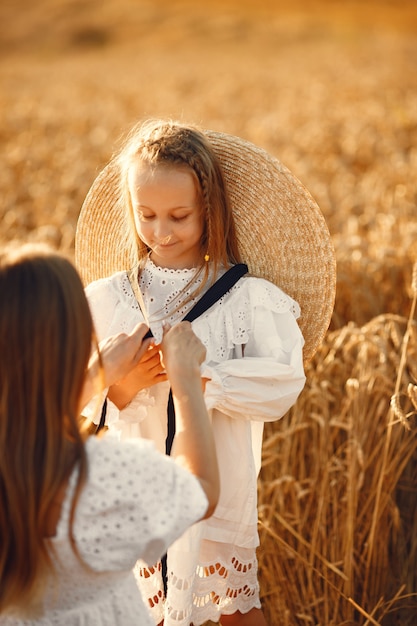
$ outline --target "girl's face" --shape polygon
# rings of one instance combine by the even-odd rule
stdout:
[[[201,262],[201,241],[204,227],[203,216],[198,196],[195,179],[191,171],[184,168],[166,165],[160,165],[152,167],[145,164],[130,167],[128,175],[128,184],[133,207],[135,224],[138,235],[151,251],[151,259],[156,265],[172,269],[181,269],[197,267]]]

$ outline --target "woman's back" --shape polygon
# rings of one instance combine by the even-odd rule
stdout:
[[[75,554],[69,541],[68,528],[71,502],[77,471],[72,474],[62,508],[56,534],[51,540],[56,572],[47,583],[47,591],[44,597],[44,613],[43,618],[27,620],[9,617],[0,617],[1,626],[45,625],[124,626],[153,623],[143,602],[132,571],[138,557],[152,564],[164,553],[168,545],[178,538],[189,525],[203,516],[207,507],[207,500],[197,479],[168,457],[160,457],[151,442],[142,440],[121,443],[111,436],[100,438],[92,437],[87,442],[88,478],[78,501],[73,530],[73,534],[81,559]]]

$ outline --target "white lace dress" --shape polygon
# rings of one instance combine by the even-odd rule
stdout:
[[[139,563],[137,573],[142,593],[149,605],[155,624],[164,619],[165,626],[198,626],[208,620],[217,621],[221,614],[231,614],[238,610],[245,613],[254,607],[260,607],[256,552],[259,542],[257,528],[257,478],[260,467],[263,423],[281,418],[296,400],[305,383],[302,353],[304,341],[296,320],[299,314],[299,305],[274,285],[263,279],[245,276],[217,303],[193,322],[193,329],[208,349],[201,375],[210,379],[205,390],[206,405],[210,411],[220,467],[221,485],[220,500],[213,517],[193,526],[168,550],[168,594],[165,600],[159,566],[151,569]],[[168,383],[160,383],[139,393],[126,409],[119,411],[109,400],[106,423],[123,438],[144,437],[152,439],[160,450],[164,452],[167,427]],[[86,289],[99,339],[120,331],[129,331],[143,318],[125,272],[120,272],[110,277],[96,281]],[[194,270],[173,270],[157,267],[149,259],[139,279],[153,335],[158,341],[161,337],[163,315],[171,324],[181,319],[193,304],[173,313],[177,296],[193,277]],[[98,422],[97,402],[83,412]]]
[[[203,516],[208,506],[207,499],[197,479],[171,459],[157,452],[153,443],[143,440],[120,442],[110,434],[101,438],[91,437],[86,444],[88,464],[88,478],[77,505],[73,529],[75,540],[81,556],[88,567],[82,565],[72,550],[68,537],[70,509],[77,473],[76,469],[71,476],[55,537],[51,540],[55,553],[56,572],[48,582],[43,617],[31,620],[0,616],[0,626],[152,626],[153,621],[138,589],[133,570],[137,558],[141,557],[151,564],[163,555],[167,546],[180,536],[188,526]]]

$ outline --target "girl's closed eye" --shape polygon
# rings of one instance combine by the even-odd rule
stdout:
[[[139,221],[149,221],[156,217],[155,216],[155,215],[151,213],[145,213],[142,211],[138,211],[137,213]]]
[[[137,214],[140,221],[147,222],[151,221],[157,217],[154,213],[151,213],[142,211],[138,211]],[[172,214],[168,217],[174,222],[180,222],[186,220],[190,215],[189,211],[185,214]]]
[[[189,217],[190,213],[186,213],[188,214],[180,215],[172,215],[171,218],[174,222],[179,222],[183,221]]]

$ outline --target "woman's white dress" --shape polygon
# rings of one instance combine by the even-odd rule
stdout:
[[[220,469],[221,483],[220,500],[213,517],[190,528],[168,551],[168,594],[165,601],[159,567],[150,569],[139,563],[136,570],[143,597],[147,600],[156,625],[163,619],[166,626],[198,626],[208,620],[218,621],[220,615],[248,611],[253,607],[260,607],[256,552],[259,542],[257,528],[257,477],[260,469],[263,423],[281,418],[295,402],[305,383],[302,352],[304,341],[296,320],[299,315],[299,305],[272,283],[260,278],[245,276],[218,302],[191,324],[208,351],[202,368],[202,376],[209,379],[205,391],[206,406],[210,410]],[[122,438],[143,437],[152,439],[160,451],[164,452],[167,429],[167,403],[169,383],[163,382],[138,393],[128,407],[120,411],[108,400],[107,425]],[[86,289],[99,340],[120,331],[130,332],[139,321],[144,321],[126,272],[92,282]],[[189,293],[188,285],[195,273],[193,269],[175,270],[157,267],[148,259],[139,281],[153,335],[158,342],[162,335],[162,320],[174,323],[183,318],[194,303],[178,308],[178,298]],[[98,402],[92,402],[83,413],[95,422],[99,420]],[[192,618],[183,618],[182,608],[192,606]]]
[[[71,476],[55,537],[50,540],[55,552],[53,559],[57,571],[48,580],[44,602],[44,615],[38,619],[22,619],[0,616],[0,626],[152,626],[153,621],[138,589],[133,570],[138,557],[151,564],[163,555],[168,545],[177,539],[188,526],[203,516],[208,506],[207,499],[197,479],[171,459],[159,453],[152,442],[144,440],[120,442],[109,434],[101,438],[90,437],[86,445],[88,465],[88,477],[77,505],[73,532],[80,555],[86,565],[82,564],[72,550],[68,536],[70,509],[77,473],[76,469]]]

